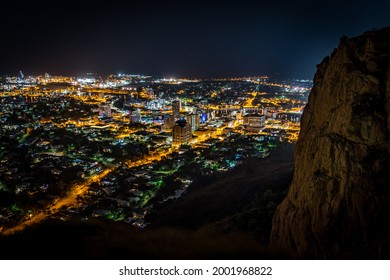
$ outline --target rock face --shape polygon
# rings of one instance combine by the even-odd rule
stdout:
[[[343,36],[337,49],[317,66],[313,88],[311,92],[301,120],[301,132],[296,146],[294,176],[287,197],[279,206],[274,216],[271,237],[271,247],[289,250],[297,256],[307,258],[353,258],[364,258],[373,259],[390,257],[390,143],[389,139],[390,127],[390,27],[381,30],[366,32],[361,36],[349,39]]]

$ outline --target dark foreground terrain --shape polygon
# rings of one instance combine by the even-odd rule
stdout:
[[[261,259],[288,258],[289,256],[277,251],[267,250],[271,228],[273,214],[277,206],[284,197],[292,178],[294,166],[293,154],[294,146],[289,144],[283,144],[264,159],[252,159],[231,172],[208,183],[193,185],[184,197],[155,209],[147,219],[152,223],[144,229],[138,229],[121,222],[115,222],[99,219],[81,222],[79,217],[75,217],[70,223],[56,220],[49,220],[42,224],[27,229],[21,233],[0,238],[0,259],[7,259]]]

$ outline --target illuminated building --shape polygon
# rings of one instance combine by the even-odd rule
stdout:
[[[140,123],[141,121],[141,115],[139,110],[138,109],[132,113],[131,118],[131,122],[134,123]]]
[[[215,110],[208,110],[207,113],[207,120],[214,120],[215,118]]]
[[[29,103],[37,103],[39,99],[39,96],[38,95],[30,94],[26,96],[26,102]]]
[[[111,106],[109,105],[104,105],[99,108],[99,116],[104,117],[102,118],[107,117],[109,118],[112,117]]]
[[[191,127],[187,122],[185,119],[179,119],[173,128],[173,145],[179,145],[188,143],[191,140],[192,136],[192,132]]]
[[[180,118],[181,102],[180,100],[175,100],[173,101],[172,102],[172,110],[173,116],[175,119],[175,120]]]
[[[187,121],[191,127],[192,131],[194,131],[199,128],[200,124],[200,117],[196,114],[189,114],[191,115],[187,115],[186,120],[187,118]]]
[[[174,119],[171,115],[167,114],[164,117],[164,126],[163,124],[164,130],[169,130],[173,128],[174,124]]]
[[[104,107],[104,115],[107,117],[112,117],[111,107],[112,106],[108,105]]]
[[[257,132],[261,131],[265,124],[265,117],[264,115],[256,114],[248,114],[244,116],[243,121],[246,131]]]
[[[163,99],[157,98],[157,99],[150,101],[146,103],[146,108],[152,110],[158,110],[163,108],[165,104],[165,100]]]

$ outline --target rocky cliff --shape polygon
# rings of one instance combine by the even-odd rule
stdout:
[[[301,132],[296,146],[294,176],[287,197],[278,208],[273,219],[271,238],[271,246],[291,251],[301,258],[390,258],[390,252],[390,99],[390,27],[380,30],[367,32],[358,37],[350,38],[343,37],[338,47],[318,65],[308,103],[304,111],[301,122]]]

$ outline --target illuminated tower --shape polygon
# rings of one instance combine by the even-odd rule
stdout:
[[[192,132],[191,127],[187,122],[185,119],[179,119],[173,128],[173,145],[179,145],[188,143],[191,140],[192,136]]]
[[[189,114],[191,115],[187,115],[187,121],[191,127],[192,131],[194,131],[199,128],[200,124],[200,119],[199,115],[195,114]]]
[[[164,117],[164,126],[163,124],[164,130],[169,130],[173,128],[174,124],[174,120],[172,116],[168,114],[167,113]]]
[[[180,100],[174,100],[172,103],[172,111],[174,119],[176,120],[180,118],[181,102]]]

